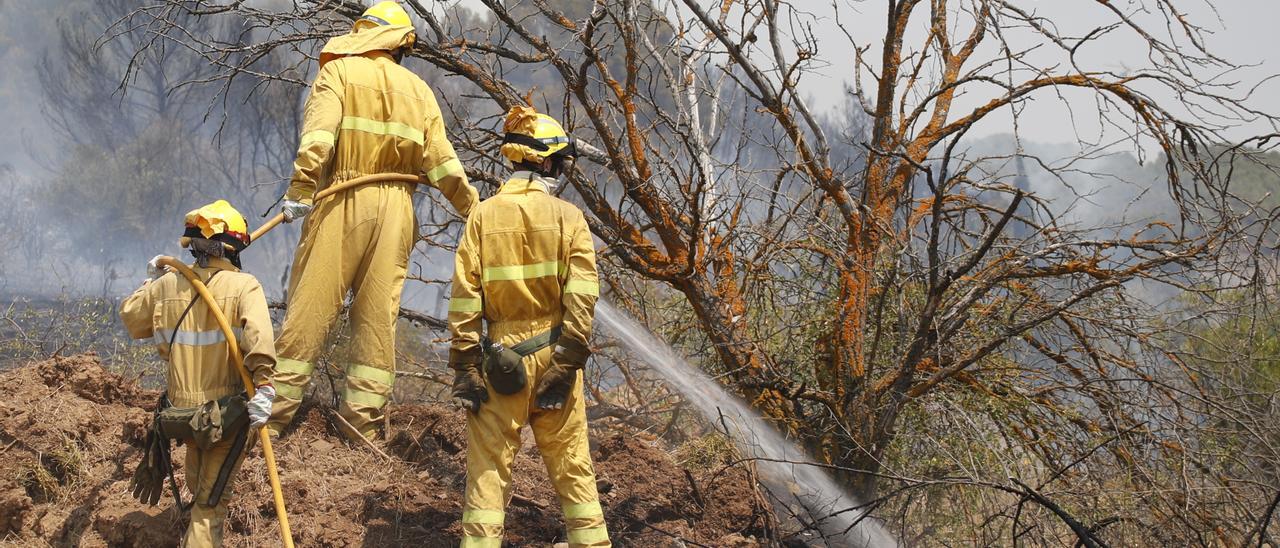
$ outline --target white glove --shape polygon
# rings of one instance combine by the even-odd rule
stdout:
[[[162,255],[157,255],[150,260],[147,264],[147,275],[149,280],[154,280],[160,277],[166,273],[165,268],[159,265],[158,261],[165,256]]]
[[[290,223],[297,219],[300,219],[306,215],[312,210],[312,206],[301,202],[285,199],[282,204],[281,211],[284,216],[284,221]]]
[[[250,422],[250,428],[255,429],[265,425],[271,415],[273,402],[276,392],[271,385],[265,385],[257,388],[255,395],[250,399],[247,405]]]

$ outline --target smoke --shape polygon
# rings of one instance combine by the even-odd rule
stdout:
[[[8,0],[0,5],[0,58],[10,76],[0,82],[0,113],[11,127],[0,135],[0,164],[13,168],[0,176],[0,187],[9,199],[0,208],[0,224],[26,253],[0,257],[1,290],[9,294],[115,296],[129,293],[144,275],[146,260],[157,254],[187,256],[176,244],[185,212],[217,199],[231,200],[254,225],[285,185],[296,139],[303,88],[275,83],[257,87],[250,81],[185,86],[218,70],[185,48],[161,45],[144,49],[150,37],[127,20],[138,4],[122,0],[51,2]],[[247,268],[258,273],[267,290],[277,292],[296,237],[296,228],[286,227],[244,255]],[[192,20],[189,27],[214,36],[227,37],[243,32],[235,20]],[[277,69],[295,60],[282,53],[256,61],[263,69]]]

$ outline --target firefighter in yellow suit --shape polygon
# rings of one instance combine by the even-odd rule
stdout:
[[[581,371],[588,357],[595,305],[599,291],[592,237],[582,211],[549,193],[577,151],[559,122],[530,108],[516,107],[507,116],[502,153],[517,169],[496,195],[477,206],[468,218],[457,252],[448,317],[452,336],[449,365],[455,370],[454,401],[468,409],[467,479],[462,520],[462,547],[500,547],[504,528],[504,510],[509,499],[512,461],[521,444],[520,428],[529,424],[561,503],[570,547],[610,546],[589,449]],[[509,372],[487,363],[499,349],[516,350],[529,353]],[[482,323],[487,323],[487,337],[482,332]]]
[[[168,360],[167,395],[174,407],[193,407],[244,391],[244,385],[228,353],[228,345],[212,312],[198,299],[194,288],[181,274],[164,272],[156,263],[157,257],[147,266],[151,278],[122,303],[120,317],[132,338],[153,340],[161,356]],[[239,271],[239,253],[250,241],[245,219],[225,201],[220,200],[187,214],[182,246],[189,248],[197,261],[191,266],[205,283],[238,334],[244,362],[258,388],[249,404],[250,428],[262,427],[270,413],[275,355],[272,326],[263,289],[253,276]],[[223,526],[233,485],[229,482],[216,506],[205,504],[233,443],[230,437],[203,451],[187,443],[185,469],[188,488],[194,496],[190,524],[181,543],[188,548],[221,546]],[[234,477],[239,465],[237,461],[230,477]]]
[[[415,185],[401,182],[363,185],[312,205],[311,198],[318,189],[360,176],[381,173],[424,175],[428,183],[441,191],[460,215],[466,216],[478,199],[449,141],[434,93],[420,78],[398,64],[399,57],[414,41],[414,29],[407,13],[394,2],[381,2],[368,9],[348,34],[331,39],[321,52],[319,72],[307,102],[295,169],[282,209],[288,221],[308,214],[294,260],[288,290],[288,306],[277,348],[279,357],[275,411],[267,427],[277,434],[292,421],[309,383],[316,359],[349,291],[353,293],[350,312],[353,345],[339,412],[366,438],[376,437],[395,378],[395,327],[409,256],[417,236],[412,199]]]

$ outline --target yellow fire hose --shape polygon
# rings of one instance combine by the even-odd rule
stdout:
[[[313,198],[313,203],[317,204],[323,199],[329,196],[354,187],[372,183],[391,182],[420,183],[424,181],[420,178],[413,175],[393,173],[378,173],[359,177],[330,186],[316,193]],[[255,242],[261,237],[284,221],[284,214],[280,213],[270,219],[251,233],[250,242]]]

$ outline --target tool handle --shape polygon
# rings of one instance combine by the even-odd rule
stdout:
[[[425,183],[424,179],[414,175],[398,173],[379,173],[362,176],[332,185],[316,193],[313,198],[313,204],[318,204],[322,200],[330,196],[354,187],[375,183],[399,182],[406,183]],[[270,219],[251,234],[250,242],[255,242],[261,237],[284,221],[284,214],[280,213]]]
[[[229,353],[247,392],[251,395],[257,391],[244,364],[235,334],[216,300],[196,273],[185,264],[171,257],[162,257],[156,262],[161,265],[172,268],[184,276],[192,285],[207,305],[218,323],[227,341]],[[265,426],[258,429],[274,499],[283,545],[288,548],[294,548],[270,437]]]

